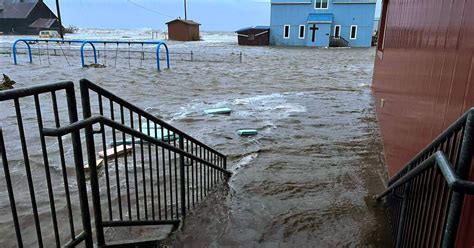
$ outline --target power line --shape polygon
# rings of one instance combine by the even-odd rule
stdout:
[[[146,7],[137,3],[136,3],[131,0],[127,0],[127,2],[135,6],[143,9],[154,13],[160,15],[170,18],[174,18],[175,17],[159,12],[154,10]]]

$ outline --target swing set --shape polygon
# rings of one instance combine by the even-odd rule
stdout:
[[[93,40],[73,40],[51,39],[19,39],[14,42],[12,48],[13,58],[13,62],[16,66],[18,64],[17,57],[17,43],[23,43],[27,46],[29,62],[33,62],[32,44],[37,44],[40,63],[41,63],[41,59],[40,42],[45,42],[46,46],[48,64],[50,64],[49,57],[50,57],[49,50],[49,43],[58,45],[68,64],[70,64],[62,45],[69,44],[68,50],[71,51],[71,43],[80,44],[81,67],[86,67],[85,60],[85,49],[86,45],[90,45],[92,48],[94,64],[98,64],[98,51],[95,46],[99,44],[104,44],[104,66],[107,62],[107,44],[115,44],[115,60],[114,65],[117,66],[117,62],[119,47],[120,44],[128,44],[128,66],[131,67],[131,45],[141,45],[141,51],[140,66],[143,66],[144,54],[144,45],[156,45],[156,66],[158,71],[161,71],[160,60],[160,51],[162,46],[164,47],[166,55],[166,65],[169,70],[170,66],[169,48],[163,41],[115,41]]]

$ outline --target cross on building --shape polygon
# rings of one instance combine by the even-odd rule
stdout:
[[[312,42],[315,42],[316,35],[316,31],[319,30],[319,27],[316,26],[316,24],[313,24],[311,28],[310,26],[310,30],[312,30]]]

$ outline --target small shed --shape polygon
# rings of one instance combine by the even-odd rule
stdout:
[[[165,24],[169,25],[168,26],[168,36],[170,40],[183,41],[196,41],[200,40],[200,31],[199,29],[201,24],[198,23],[191,20],[176,19]]]
[[[266,26],[255,26],[257,27],[253,27],[243,28],[241,29],[236,31],[236,32],[238,36],[238,44],[241,45],[262,46],[264,46],[269,45],[270,29],[270,27]]]

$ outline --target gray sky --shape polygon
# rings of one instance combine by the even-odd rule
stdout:
[[[183,0],[60,0],[63,21],[65,26],[73,25],[84,28],[142,28],[165,29],[165,23],[179,16],[184,18],[183,4]],[[192,19],[202,24],[202,30],[211,31],[233,31],[243,27],[259,25],[268,25],[270,17],[270,0],[188,0],[188,19]],[[45,3],[55,12],[55,0],[45,0]]]

